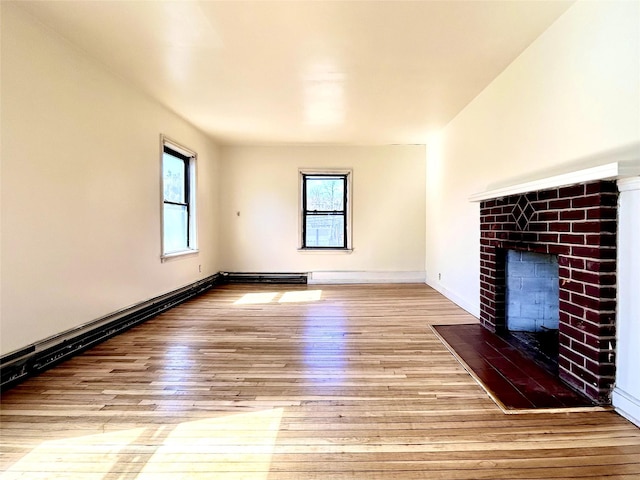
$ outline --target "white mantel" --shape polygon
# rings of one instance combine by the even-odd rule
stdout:
[[[614,151],[607,151],[582,159],[573,165],[582,165],[582,168],[577,168],[568,172],[556,173],[550,173],[539,172],[536,177],[520,181],[514,181],[490,188],[485,191],[474,194],[469,197],[470,202],[479,202],[487,200],[536,191],[555,188],[600,180],[615,180],[640,175],[640,143],[634,143]]]

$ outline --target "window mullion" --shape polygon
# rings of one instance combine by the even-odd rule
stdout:
[[[184,206],[188,207],[188,205],[187,203],[175,202],[167,200],[164,200],[164,203],[167,204],[179,206]]]

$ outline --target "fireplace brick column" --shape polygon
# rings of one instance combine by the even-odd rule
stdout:
[[[511,249],[558,255],[559,267],[559,317],[560,322],[559,369],[560,378],[598,403],[608,403],[615,375],[616,262],[617,201],[618,195],[615,181],[599,181],[590,183],[533,192],[481,202],[480,321],[490,331],[499,332],[505,330],[505,265],[506,251]]]

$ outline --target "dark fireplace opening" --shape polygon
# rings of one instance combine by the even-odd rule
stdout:
[[[557,255],[515,250],[507,250],[505,264],[505,318],[506,336],[511,344],[536,360],[555,375],[558,371],[559,345],[559,268]]]
[[[541,366],[554,375],[558,375],[559,371],[559,330],[548,330],[550,331],[530,332],[522,332],[518,331],[512,332],[507,331],[504,336],[507,342],[529,357],[535,360]]]

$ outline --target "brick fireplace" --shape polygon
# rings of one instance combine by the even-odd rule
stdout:
[[[582,184],[518,194],[482,201],[480,207],[481,223],[480,320],[485,327],[500,334],[506,330],[506,286],[505,265],[508,251],[533,252],[557,256],[558,268],[559,321],[558,372],[562,380],[598,403],[609,403],[615,374],[616,268],[616,245],[618,189],[615,181],[595,181]]]

